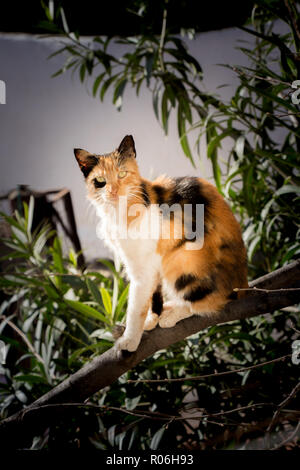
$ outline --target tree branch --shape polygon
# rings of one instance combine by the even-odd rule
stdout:
[[[152,355],[157,351],[165,348],[201,330],[214,325],[247,318],[271,312],[300,302],[300,259],[250,283],[250,287],[258,287],[245,293],[245,298],[233,301],[226,305],[225,309],[213,315],[194,316],[183,320],[170,329],[164,329],[157,327],[150,332],[144,333],[142,340],[136,352],[128,353],[118,351],[115,346],[93,360],[26,408],[26,413],[22,411],[0,422],[0,440],[10,446],[22,447],[27,438],[29,443],[32,436],[37,434],[57,418],[51,407],[38,408],[45,405],[56,403],[71,403],[83,401],[104,387],[108,386],[127,371],[133,368],[144,359]],[[274,293],[271,289],[275,289]]]

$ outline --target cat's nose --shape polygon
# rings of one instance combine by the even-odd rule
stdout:
[[[117,196],[118,192],[118,188],[115,186],[110,186],[108,189],[110,195],[113,196]]]

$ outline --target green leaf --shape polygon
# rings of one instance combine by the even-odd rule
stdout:
[[[127,83],[127,79],[122,78],[121,80],[117,82],[114,93],[113,98],[113,103],[117,108],[119,110],[121,109],[122,103],[122,99],[125,88]]]
[[[295,256],[293,255],[297,255],[300,253],[300,249],[299,242],[297,242],[297,243],[291,246],[288,250],[283,257],[281,261],[282,265],[288,261],[289,261]],[[297,257],[298,259],[298,256]]]
[[[101,286],[100,291],[101,295],[103,304],[106,312],[110,315],[112,314],[112,304],[110,295],[106,288],[102,287]]]
[[[82,302],[70,300],[65,299],[66,304],[78,312],[88,317],[90,317],[99,320],[108,324],[110,324],[110,321],[102,314],[98,311],[92,307]]]
[[[33,195],[30,195],[30,197],[28,209],[27,226],[27,233],[30,240],[30,236],[32,227],[33,218],[34,214],[34,199]]]
[[[207,140],[210,140],[206,143],[208,144],[207,149],[207,155],[211,160],[214,150],[217,149],[220,145],[222,140],[227,137],[230,136],[232,137],[232,130],[227,130],[222,133],[210,139]]]
[[[186,130],[185,119],[182,113],[182,109],[180,105],[180,103],[178,107],[177,119],[178,129],[178,133],[180,138],[180,142],[185,155],[188,157],[192,164],[194,168],[196,167],[190,148],[186,133]]]
[[[31,384],[36,384],[41,383],[46,384],[48,383],[43,376],[35,373],[28,373],[30,374],[25,374],[15,375],[15,380],[18,381]]]
[[[162,100],[161,103],[161,113],[162,125],[165,133],[167,136],[168,130],[168,119],[169,115],[168,102],[168,94],[166,89],[163,94]]]
[[[115,441],[115,433],[117,425],[116,424],[112,426],[108,429],[108,431],[107,436],[109,444],[112,446],[110,447],[114,447]]]
[[[16,220],[13,217],[9,216],[2,212],[0,212],[0,216],[4,218],[8,224],[13,226],[20,230],[26,234],[27,232],[26,228]]]
[[[129,285],[130,284],[128,284],[123,291],[119,298],[117,307],[115,313],[115,318],[117,322],[119,319],[120,321],[123,308],[126,302],[128,297]]]
[[[153,106],[153,109],[157,120],[159,121],[159,110],[158,105],[159,103],[160,93],[159,89],[157,92],[157,90],[153,92],[152,102]]]
[[[153,450],[157,450],[160,442],[165,431],[165,427],[161,427],[153,436],[150,445],[150,449]]]
[[[80,80],[83,84],[84,80],[86,71],[86,66],[84,62],[80,67],[79,72],[80,78]]]
[[[63,273],[65,272],[63,260],[62,248],[61,243],[58,237],[55,237],[51,251],[52,251],[53,262],[55,270],[59,273]]]
[[[180,96],[179,100],[182,111],[184,113],[185,117],[191,126],[192,124],[192,114],[189,102],[188,97],[184,96],[181,98]]]
[[[114,264],[110,261],[106,259],[99,259],[98,261],[103,264],[107,267],[108,267],[111,272],[118,277],[119,277],[119,273],[116,270]]]
[[[292,185],[290,184],[286,184],[280,188],[275,192],[274,196],[278,196],[283,194],[292,193],[296,193],[294,194],[300,195],[300,187],[298,186]]]
[[[85,289],[86,291],[86,285],[83,281],[80,276],[71,274],[63,274],[61,277],[61,281],[66,284],[67,284],[73,288],[74,289]]]
[[[253,255],[255,252],[257,245],[260,243],[261,237],[260,235],[256,235],[251,241],[247,251],[248,251],[248,257],[251,262]]]
[[[98,89],[102,80],[106,73],[107,72],[103,72],[103,73],[99,75],[96,79],[94,83],[92,92],[94,97],[96,96],[97,92]]]
[[[127,410],[134,410],[140,401],[141,397],[139,394],[139,396],[132,398],[125,397],[125,406]]]
[[[250,216],[251,214],[252,216],[252,209],[253,203],[252,205],[253,197],[253,183],[254,185],[253,176],[253,172],[254,168],[253,165],[249,165],[244,171],[242,175],[243,179],[243,188],[244,202]]]
[[[217,149],[220,145],[221,141],[228,136],[232,136],[232,130],[227,130],[222,133],[218,135],[214,127],[210,129],[207,129],[207,143],[208,141],[207,150],[207,156],[212,162],[213,172],[215,183],[219,192],[223,195],[222,187],[221,176],[221,171],[220,167],[218,163],[218,154]]]
[[[154,62],[154,54],[152,53],[148,54],[147,53],[145,59],[146,63],[146,74],[147,86],[151,85],[150,84],[150,80],[152,75],[153,66]]]
[[[244,152],[245,140],[245,136],[242,135],[238,137],[235,144],[235,151],[240,160],[242,161],[244,157]]]
[[[101,304],[102,297],[100,293],[100,291],[97,285],[93,280],[88,277],[86,280],[86,282],[87,286],[91,293],[95,301],[99,304]]]
[[[274,197],[272,197],[265,205],[262,210],[261,213],[261,219],[264,221],[267,217],[273,203],[275,202]]]
[[[51,75],[51,78],[54,78],[65,72],[65,68],[64,67],[60,69],[56,72]]]
[[[102,102],[103,101],[105,94],[109,87],[118,76],[118,74],[116,74],[108,79],[104,82],[101,88],[100,94],[100,98]]]
[[[285,99],[287,100],[281,98],[275,94],[261,88],[251,86],[248,81],[246,87],[257,95],[260,95],[268,98],[272,101],[274,101],[279,104],[283,106],[285,108],[293,112],[293,113],[297,112],[297,108],[291,104],[290,103],[288,99]]]

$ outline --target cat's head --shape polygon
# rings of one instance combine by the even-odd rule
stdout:
[[[132,136],[126,135],[116,150],[108,154],[99,155],[97,154],[92,154],[85,150],[81,149],[74,149],[74,153],[80,168],[85,178],[88,192],[88,198],[99,204],[117,204],[120,196],[126,196],[130,201],[139,197],[141,178],[136,161],[136,153],[134,141]]]

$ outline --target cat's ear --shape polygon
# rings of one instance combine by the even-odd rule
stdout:
[[[118,148],[119,155],[123,158],[136,158],[136,154],[135,145],[133,138],[131,135],[126,135],[123,139],[121,143]]]
[[[96,157],[85,150],[81,149],[74,149],[74,153],[77,161],[81,170],[86,178],[94,167],[98,162],[98,161],[97,157]]]

